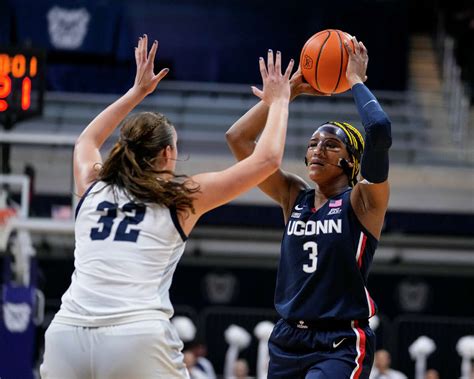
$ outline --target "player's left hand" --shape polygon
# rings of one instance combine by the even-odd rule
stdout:
[[[356,37],[352,37],[352,41],[354,45],[354,50],[348,42],[344,41],[344,45],[349,56],[346,72],[346,77],[349,82],[351,86],[357,83],[365,82],[367,79],[366,73],[369,59],[367,49],[363,43],[357,41]]]
[[[291,76],[290,81],[290,88],[291,92],[290,99],[291,101],[297,97],[297,96],[305,94],[305,95],[318,96],[331,96],[331,94],[325,94],[316,90],[308,83],[305,80],[300,67],[298,67],[298,70]]]
[[[155,57],[158,47],[158,40],[154,41],[148,54],[148,36],[145,34],[139,38],[138,45],[135,49],[135,57],[137,68],[136,75],[133,88],[147,95],[153,92],[156,88],[158,84],[166,75],[169,71],[168,67],[163,69],[156,75],[154,73],[154,63]]]
[[[281,58],[281,52],[277,51],[275,59],[272,49],[269,48],[267,56],[267,65],[262,57],[259,58],[259,66],[264,88],[261,90],[254,86],[251,87],[253,93],[268,105],[272,104],[275,101],[282,99],[288,101],[290,97],[290,84],[289,84],[291,72],[294,65],[294,60],[291,59],[284,73],[282,73]]]

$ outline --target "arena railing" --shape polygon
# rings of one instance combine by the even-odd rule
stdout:
[[[149,96],[136,110],[159,111],[167,115],[182,134],[181,141],[195,152],[205,151],[217,155],[228,152],[223,136],[228,127],[256,102],[247,86],[210,83],[176,82],[164,82],[156,96]],[[433,147],[425,136],[430,127],[419,111],[411,93],[407,92],[376,91],[377,96],[392,120],[394,142],[392,150],[392,160],[407,163],[414,163],[430,161],[445,161],[460,165],[459,149],[447,149],[432,151]],[[48,132],[60,135],[65,134],[67,139],[78,135],[85,125],[108,104],[118,97],[111,95],[56,93],[48,93],[46,97],[46,105],[43,117],[18,124],[15,131],[19,133]],[[288,158],[299,157],[307,142],[308,137],[317,125],[327,120],[340,119],[350,122],[361,128],[359,118],[350,94],[344,94],[333,97],[316,99],[301,98],[291,105],[288,136]],[[9,136],[1,134],[0,141],[8,138],[11,143],[15,143],[15,137],[22,144],[29,137],[13,134]],[[32,139],[38,141],[36,133]]]
[[[443,96],[447,108],[449,126],[452,132],[451,137],[453,142],[462,147],[459,154],[464,154],[469,151],[472,140],[469,130],[473,122],[470,116],[471,100],[471,94],[467,83],[464,83],[461,76],[462,70],[455,58],[456,41],[453,37],[449,35],[446,29],[446,17],[443,11],[437,10],[437,22],[435,30],[434,42],[438,59],[438,64],[441,68]]]

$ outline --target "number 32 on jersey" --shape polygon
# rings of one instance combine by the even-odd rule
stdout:
[[[317,243],[313,241],[307,241],[303,246],[304,251],[309,251],[309,254],[310,264],[306,264],[306,262],[303,266],[303,271],[306,273],[313,273],[317,270],[318,254],[317,247]]]
[[[120,222],[117,228],[113,239],[117,241],[137,242],[140,230],[130,228],[128,226],[137,225],[144,220],[146,208],[145,205],[132,203],[131,202],[122,206],[121,210],[126,215]],[[92,228],[90,232],[90,236],[92,240],[104,240],[110,236],[114,222],[117,217],[117,204],[111,203],[107,201],[103,201],[97,205],[97,210],[106,213],[99,218],[98,223],[103,224],[96,228]]]

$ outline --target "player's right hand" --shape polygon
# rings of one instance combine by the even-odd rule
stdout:
[[[344,45],[348,54],[349,58],[346,71],[346,77],[348,81],[351,85],[351,87],[356,83],[364,82],[368,79],[366,73],[369,59],[367,49],[362,42],[357,41],[356,37],[352,37],[354,48],[353,50],[347,41],[344,42]]]

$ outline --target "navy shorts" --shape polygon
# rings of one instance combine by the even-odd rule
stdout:
[[[269,350],[270,358],[268,379],[368,379],[373,362],[375,343],[375,335],[366,322],[364,323],[347,321],[346,325],[338,325],[334,328],[310,328],[303,323],[297,324],[291,324],[284,320],[279,320],[275,326],[269,340]]]

